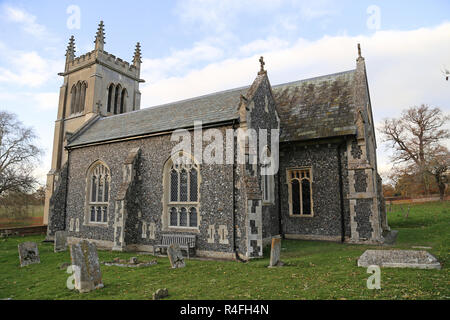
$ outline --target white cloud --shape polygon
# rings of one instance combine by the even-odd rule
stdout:
[[[258,57],[264,55],[269,76],[273,84],[297,80],[356,68],[356,43],[361,42],[363,53],[366,59],[371,97],[375,122],[379,123],[383,118],[398,116],[402,110],[411,106],[426,103],[440,107],[446,112],[450,112],[450,85],[441,74],[442,65],[450,65],[450,43],[447,38],[450,33],[450,22],[433,28],[424,28],[408,31],[380,31],[368,36],[327,36],[315,41],[300,39],[294,43],[286,44],[283,39],[272,38],[265,40],[258,40],[234,50],[235,54],[224,60],[213,62],[203,66],[187,65],[185,61],[166,60],[173,62],[169,68],[177,68],[178,63],[187,71],[183,74],[172,75],[164,65],[165,57],[157,60],[162,63],[152,65],[152,71],[144,71],[141,76],[149,82],[142,87],[142,106],[147,107],[218,91],[251,84],[259,68]],[[381,170],[386,171],[390,165],[385,151],[379,140],[379,165]],[[152,74],[158,74],[157,80],[152,78]],[[281,46],[269,45],[279,42]],[[176,52],[170,56],[177,56]],[[248,56],[242,56],[245,52]]]
[[[0,83],[15,84],[20,86],[37,87],[41,86],[51,79],[53,79],[56,74],[61,71],[64,64],[63,60],[58,60],[46,59],[42,57],[35,51],[25,52],[26,51],[13,50],[0,42],[0,59],[2,60],[2,64],[0,67]]]
[[[210,31],[214,30],[220,33],[227,32],[232,28],[252,16],[262,18],[261,15],[267,14],[273,17],[274,13],[281,8],[289,8],[290,13],[279,15],[275,20],[275,24],[268,28],[270,30],[276,30],[275,26],[279,29],[280,27],[286,30],[296,30],[301,19],[307,21],[333,15],[336,13],[330,0],[317,0],[313,2],[304,0],[231,0],[224,1],[208,0],[185,0],[178,2],[176,12],[181,18],[183,22],[208,29]]]
[[[7,5],[3,6],[5,16],[7,20],[13,22],[18,23],[22,25],[22,30],[34,36],[41,37],[48,35],[46,28],[42,25],[36,22],[37,18],[33,15],[29,13],[24,10]]]

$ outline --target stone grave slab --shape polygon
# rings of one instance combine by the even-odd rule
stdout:
[[[54,250],[55,253],[60,252],[66,251],[68,246],[67,243],[67,239],[68,233],[65,231],[57,231],[56,233],[55,231]]]
[[[281,237],[279,236],[275,237],[273,237],[272,240],[271,250],[270,261],[269,267],[275,267],[282,266],[283,264],[280,259],[281,251]]]
[[[70,250],[72,265],[75,272],[75,289],[82,293],[89,292],[93,290],[103,288],[102,278],[98,256],[96,245],[93,243],[84,240],[76,244],[70,245]]]
[[[20,265],[22,267],[32,264],[36,264],[40,263],[40,258],[37,244],[34,242],[23,242],[18,245],[18,246]]]
[[[185,267],[185,262],[180,248],[178,244],[173,244],[169,246],[167,250],[167,254],[169,258],[169,260],[173,269],[177,268],[181,268]]]
[[[363,267],[368,267],[372,265],[377,265],[381,267],[404,268],[433,269],[441,269],[441,266],[438,260],[432,255],[426,251],[408,250],[368,250],[363,253],[358,260],[358,266]]]

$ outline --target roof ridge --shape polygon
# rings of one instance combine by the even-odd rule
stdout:
[[[140,112],[147,110],[152,110],[162,108],[169,106],[183,103],[200,99],[220,94],[224,94],[241,90],[251,88],[251,84],[246,86],[243,86],[224,90],[202,95],[180,100],[170,102],[158,105],[147,107],[141,109],[128,112],[122,114],[118,114],[105,117],[102,117],[100,120],[124,116],[125,115]],[[341,75],[349,73],[355,72],[356,69],[349,70],[325,75],[309,78],[288,82],[275,85],[272,85],[272,88],[275,88],[291,84],[320,79],[320,78],[324,78],[328,77]]]

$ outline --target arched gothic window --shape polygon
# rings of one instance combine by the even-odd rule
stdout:
[[[120,110],[121,97],[122,89],[120,85],[121,84],[118,84],[115,89],[114,109],[114,114],[118,114],[118,113]]]
[[[87,83],[83,81],[83,82],[80,81],[78,82],[72,86],[71,93],[71,98],[70,115],[80,113],[84,111],[86,92],[87,87]]]
[[[121,115],[122,113],[126,112],[126,102],[127,94],[127,90],[124,88],[122,91],[121,96],[120,111]]]
[[[126,112],[126,99],[128,96],[127,90],[124,88],[122,88],[120,84],[116,84],[111,83],[108,88],[108,94],[107,111],[108,113],[119,114]]]
[[[99,162],[95,164],[89,171],[87,179],[88,185],[88,192],[87,196],[88,202],[88,221],[91,223],[108,223],[108,210],[110,194],[110,172],[108,168],[103,163]]]
[[[312,172],[310,167],[306,169],[292,169],[287,171],[287,178],[289,190],[289,211],[291,216],[313,216],[313,206],[312,183]]]
[[[198,228],[199,218],[199,178],[200,168],[198,164],[188,156],[183,155],[175,160],[169,159],[165,170],[166,180],[169,184],[166,188],[166,207],[168,226],[170,228]]]
[[[114,100],[114,95],[115,91],[114,84],[110,84],[109,88],[108,89],[108,99],[107,108],[107,112],[111,112],[112,111],[112,107]]]

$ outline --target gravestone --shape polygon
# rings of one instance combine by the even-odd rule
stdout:
[[[67,236],[68,236],[67,232],[63,231],[59,231],[55,232],[54,248],[54,252],[62,252],[67,250]]]
[[[25,243],[20,243],[18,246],[20,265],[22,267],[32,264],[40,263],[40,259],[37,244],[33,242],[23,242]]]
[[[363,267],[368,267],[372,265],[376,265],[381,267],[404,268],[434,269],[441,269],[441,265],[435,257],[426,251],[406,250],[366,250],[360,257],[358,260],[358,266]]]
[[[152,298],[154,299],[152,300],[159,300],[168,296],[168,289],[164,288],[165,289],[159,289],[154,293]]]
[[[167,250],[167,254],[169,258],[172,268],[181,268],[185,267],[185,263],[182,254],[181,250],[178,244],[171,244]]]
[[[281,251],[281,237],[279,236],[272,238],[272,244],[271,249],[270,262],[269,267],[273,267],[282,266],[283,264],[280,259]]]
[[[84,240],[76,244],[72,244],[70,247],[71,260],[73,268],[75,271],[75,289],[82,293],[89,292],[93,290],[103,288],[102,278],[98,256],[97,249],[94,243]]]

